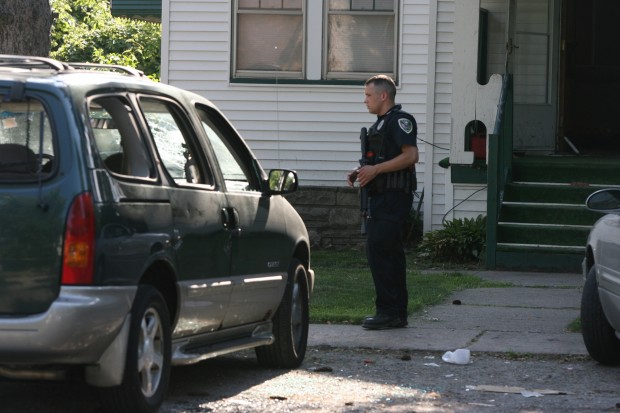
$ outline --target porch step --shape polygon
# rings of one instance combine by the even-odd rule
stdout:
[[[500,212],[500,222],[552,224],[559,225],[591,225],[602,215],[586,209],[585,204],[553,203],[519,202],[510,201],[502,203],[502,208]]]
[[[504,243],[504,245],[529,246],[533,249],[548,248],[556,251],[565,248],[565,252],[570,252],[575,251],[575,246],[583,249],[590,229],[590,225],[554,224],[524,223],[513,222],[498,222],[498,239],[507,240],[511,240],[511,243]],[[545,244],[540,244],[544,240]]]
[[[513,182],[508,184],[505,192],[504,201],[513,201],[543,203],[556,203],[559,199],[564,203],[584,205],[585,201],[590,194],[597,190],[610,187],[610,185],[566,183],[532,182]]]
[[[620,163],[617,158],[607,157],[579,156],[527,156],[513,158],[512,174],[515,181],[530,182],[543,182],[577,184],[616,185],[620,184],[618,177],[620,173]]]
[[[509,244],[503,243],[497,245],[496,258],[498,267],[516,270],[526,270],[524,271],[538,270],[576,272],[580,272],[585,250],[585,247],[571,247],[552,245],[529,245]]]
[[[543,253],[566,254],[576,254],[574,253],[583,254],[585,251],[585,246],[554,245],[550,244],[540,244],[530,243],[526,244],[512,243],[498,243],[498,250],[509,252],[534,252]]]

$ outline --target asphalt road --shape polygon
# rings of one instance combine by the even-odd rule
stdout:
[[[607,412],[620,410],[618,387],[620,380],[620,368],[602,367],[586,356],[532,355],[522,356],[506,354],[472,353],[469,365],[457,365],[444,362],[440,352],[311,347],[302,368],[293,371],[265,370],[257,366],[253,352],[246,352],[205,361],[197,365],[174,368],[170,390],[161,413],[235,412],[403,412],[457,412],[461,413],[486,412]],[[31,383],[0,382],[1,411],[9,413],[69,413],[102,412],[95,391],[79,383]]]

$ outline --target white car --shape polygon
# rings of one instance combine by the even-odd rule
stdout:
[[[590,356],[600,363],[607,365],[620,365],[620,189],[605,189],[592,193],[586,201],[586,207],[590,210],[606,214],[595,223],[588,237],[585,257],[583,263],[583,272],[585,279],[581,304],[581,323],[583,339]]]

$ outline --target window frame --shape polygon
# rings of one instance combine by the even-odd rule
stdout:
[[[303,38],[302,66],[301,75],[277,71],[236,71],[237,58],[238,0],[232,0],[231,42],[229,74],[230,83],[245,84],[306,84],[329,85],[347,85],[356,86],[363,85],[366,80],[380,71],[364,72],[328,72],[328,21],[329,11],[329,0],[302,0],[303,26]],[[394,47],[393,66],[391,72],[380,72],[390,76],[399,84],[400,53],[402,46],[401,42],[402,0],[393,0],[394,11],[378,11],[384,15],[392,15],[394,19],[393,43]],[[373,10],[367,11],[349,11],[339,11],[339,14],[375,14],[379,12]]]
[[[203,188],[212,190],[216,188],[217,180],[211,162],[208,158],[199,135],[201,134],[193,128],[193,124],[189,116],[183,109],[181,105],[171,98],[147,93],[138,93],[135,95],[137,108],[144,123],[144,132],[148,137],[149,143],[161,169],[172,186],[183,188]],[[195,158],[194,160],[202,178],[202,182],[193,183],[187,182],[180,183],[173,178],[161,155],[159,146],[151,130],[149,122],[142,104],[143,100],[147,100],[156,101],[166,107],[179,129],[186,143],[190,146],[189,150]]]
[[[105,169],[117,179],[154,183],[158,182],[159,178],[159,174],[158,169],[152,149],[150,138],[146,136],[142,123],[141,114],[137,115],[135,108],[134,101],[130,93],[118,93],[103,91],[95,91],[87,96],[85,100],[87,118],[89,119],[88,125],[89,133],[92,138],[92,144],[96,152],[100,163],[100,167]],[[101,99],[111,99],[113,98],[131,108],[127,112],[127,117],[133,119],[132,129],[144,152],[145,157],[147,157],[149,162],[149,176],[144,176],[132,174],[127,174],[120,171],[115,171],[107,166],[98,143],[95,128],[92,123],[91,112],[91,104]],[[114,121],[118,121],[108,110],[105,106],[101,105],[103,110],[111,116]],[[122,133],[120,132],[122,139]]]
[[[242,79],[306,79],[306,65],[307,43],[308,28],[307,23],[307,0],[301,0],[301,11],[286,9],[239,9],[239,0],[233,0],[233,21],[231,33],[232,37],[231,69],[231,79],[235,80]],[[243,70],[237,70],[238,52],[238,44],[239,14],[258,14],[271,15],[275,14],[282,15],[301,15],[302,21],[302,34],[301,69],[299,72],[295,71]]]

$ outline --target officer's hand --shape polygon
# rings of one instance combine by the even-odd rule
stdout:
[[[357,178],[360,183],[362,187],[367,185],[369,183],[377,176],[378,172],[375,165],[367,165],[359,169],[358,177]]]
[[[359,169],[356,169],[348,173],[346,181],[348,186],[350,187],[354,187],[354,184],[358,176],[358,173]]]

